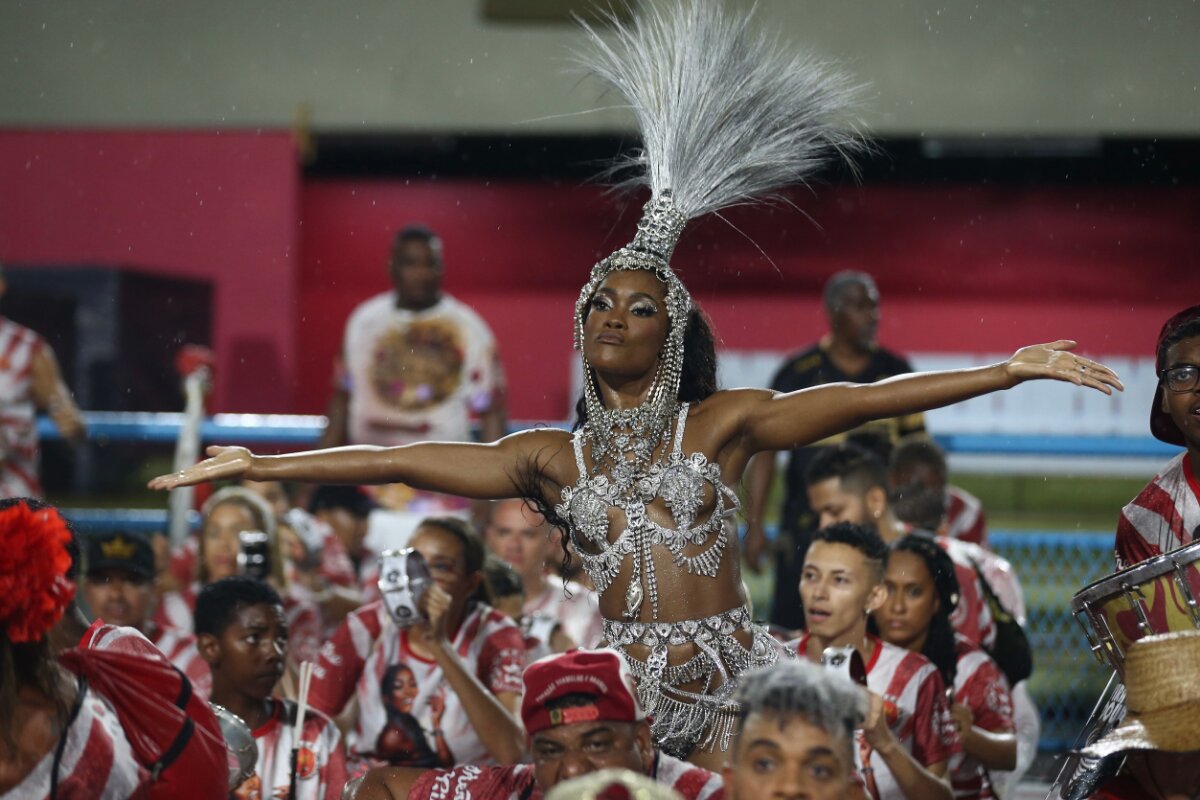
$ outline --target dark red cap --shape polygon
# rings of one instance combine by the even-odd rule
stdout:
[[[619,654],[611,649],[574,650],[545,657],[528,666],[523,674],[524,692],[521,708],[521,716],[527,732],[530,736],[542,730],[560,725],[592,721],[636,722],[645,719],[646,715],[639,702],[630,672]],[[594,704],[550,710],[545,706],[553,700],[572,694],[586,694],[595,696]]]
[[[1162,399],[1164,388],[1161,379],[1167,365],[1165,363],[1166,349],[1163,342],[1184,325],[1200,317],[1200,305],[1195,305],[1183,310],[1172,317],[1166,322],[1159,333],[1156,349],[1156,373],[1160,379],[1155,392],[1150,414],[1150,430],[1155,437],[1170,444],[1185,445],[1183,434],[1168,413],[1162,411]]]

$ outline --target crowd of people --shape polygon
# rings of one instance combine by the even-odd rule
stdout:
[[[714,4],[684,2],[648,10],[593,41],[584,62],[626,96],[642,127],[641,179],[651,191],[634,240],[594,265],[575,308],[575,339],[585,374],[574,428],[503,432],[503,375],[490,333],[474,313],[441,292],[443,244],[426,228],[406,228],[395,238],[390,261],[393,291],[365,303],[349,320],[323,450],[274,456],[218,446],[205,461],[150,482],[158,490],[212,481],[224,484],[203,503],[199,530],[170,549],[126,530],[78,538],[55,508],[24,498],[0,506],[0,797],[511,798],[605,796],[597,781],[646,785],[671,797],[987,798],[1001,795],[1027,767],[1037,739],[1037,715],[1022,684],[1030,676],[1021,587],[1011,564],[989,551],[981,504],[951,483],[945,457],[924,433],[923,412],[1035,380],[1059,380],[1108,394],[1123,388],[1115,373],[1061,341],[1026,347],[994,366],[919,374],[875,341],[880,296],[871,278],[857,271],[835,275],[824,291],[831,333],[782,367],[771,389],[717,389],[714,334],[669,260],[687,221],[804,180],[823,159],[859,146],[841,118],[853,95],[844,76],[753,35]],[[1117,550],[1125,562],[1191,542],[1200,519],[1200,306],[1173,318],[1160,338],[1152,431],[1187,448],[1123,514]],[[1128,720],[1097,748],[1137,753],[1101,797],[1178,797],[1196,738],[1195,696],[1139,665],[1130,651]],[[738,520],[745,511],[747,566],[777,571],[772,625],[761,623],[744,590]],[[765,502],[776,452],[790,452],[780,535],[768,545]],[[1182,634],[1139,647],[1188,650],[1195,638]],[[469,415],[483,420],[483,442],[469,440]],[[79,576],[91,624],[74,598]],[[754,125],[723,125],[736,114],[754,116]]]

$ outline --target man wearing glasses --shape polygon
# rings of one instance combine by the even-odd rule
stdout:
[[[1124,507],[1118,524],[1115,555],[1119,569],[1200,540],[1200,304],[1179,312],[1163,326],[1158,339],[1156,369],[1159,379],[1150,414],[1150,428],[1155,437],[1167,443],[1184,446],[1186,450],[1171,460],[1131,503]]]

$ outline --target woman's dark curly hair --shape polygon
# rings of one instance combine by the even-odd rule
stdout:
[[[952,690],[957,670],[957,656],[954,631],[949,618],[959,602],[960,590],[953,562],[948,554],[929,536],[920,534],[909,534],[896,541],[891,548],[891,552],[905,552],[914,554],[922,559],[932,579],[939,602],[939,606],[931,621],[922,654],[931,660],[940,672],[946,687]]]

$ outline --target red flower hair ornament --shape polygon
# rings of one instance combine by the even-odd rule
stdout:
[[[0,511],[0,625],[10,642],[18,643],[40,641],[61,616],[74,595],[74,583],[66,577],[71,565],[69,546],[73,535],[58,510],[51,507],[32,508],[23,499]]]

